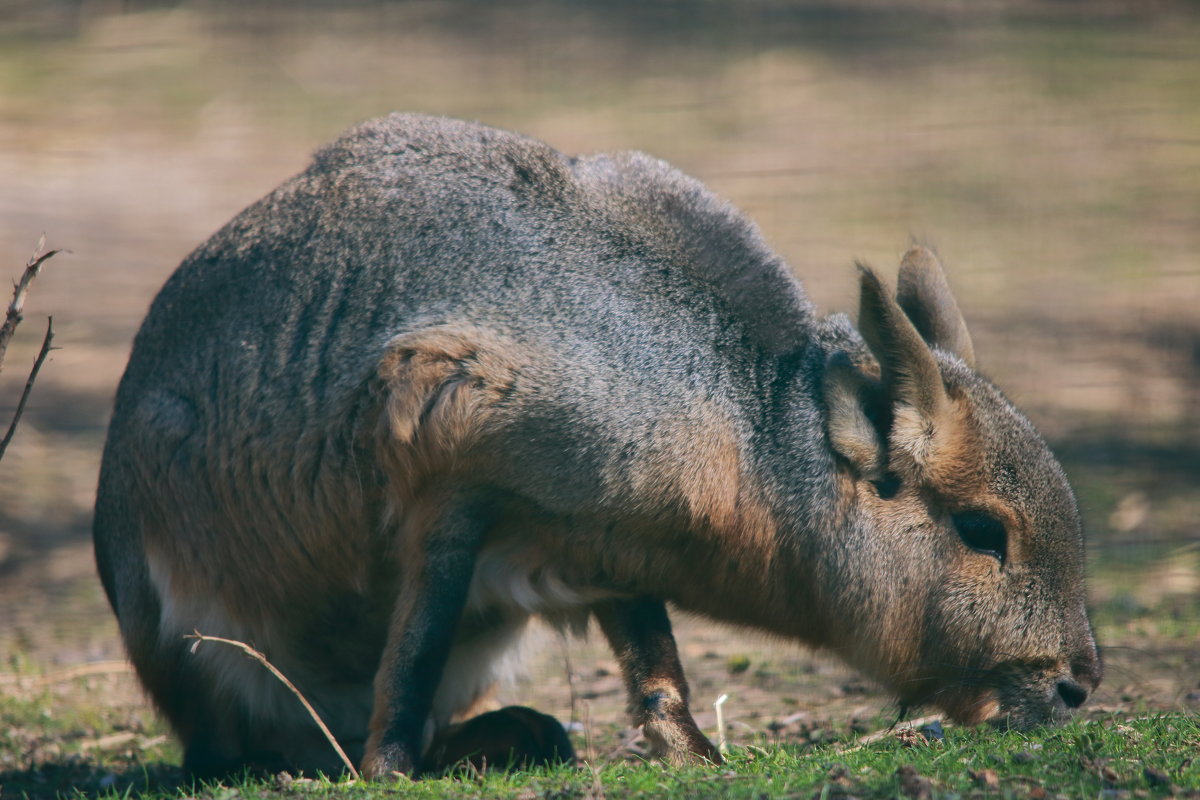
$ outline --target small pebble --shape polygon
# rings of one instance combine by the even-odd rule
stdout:
[[[928,741],[944,741],[945,735],[942,725],[939,721],[935,721],[923,726],[919,730],[920,734]]]

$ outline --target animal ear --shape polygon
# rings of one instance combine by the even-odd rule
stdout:
[[[870,268],[860,264],[860,292],[859,331],[879,363],[882,383],[893,403],[903,403],[928,419],[935,419],[944,409],[947,398],[939,367],[931,351],[912,322],[878,277]]]
[[[954,445],[963,433],[963,411],[949,396],[934,354],[913,323],[877,276],[867,267],[860,265],[861,285],[859,331],[879,364],[882,388],[887,398],[890,411],[890,425],[887,436],[888,470],[897,474],[917,475],[927,479],[950,470],[955,462],[947,460],[955,451]]]
[[[827,414],[828,435],[833,449],[851,464],[859,474],[868,480],[883,480],[887,469],[887,453],[885,445],[885,426],[879,421],[886,413],[887,405],[881,385],[858,370],[844,351],[838,350],[829,357],[823,375],[823,391]]]
[[[969,366],[974,367],[975,362],[973,345],[963,317],[951,292],[940,261],[929,248],[914,245],[904,256],[900,266],[897,289],[898,303],[926,343],[958,357]]]

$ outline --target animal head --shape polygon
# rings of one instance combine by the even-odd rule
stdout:
[[[1080,705],[1100,681],[1102,670],[1085,608],[1083,532],[1075,498],[1063,471],[1034,427],[976,368],[972,341],[935,255],[917,246],[904,257],[894,298],[873,271],[862,266],[859,330],[870,353],[835,353],[827,365],[824,384],[830,442],[839,457],[846,551],[830,558],[840,604],[856,620],[834,647],[887,684],[906,705],[933,704],[963,723],[1001,717],[1020,728],[1055,721]]]

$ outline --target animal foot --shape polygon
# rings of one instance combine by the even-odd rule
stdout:
[[[417,760],[409,749],[400,744],[382,744],[364,758],[361,771],[365,778],[373,780],[386,779],[400,775],[417,778]]]
[[[644,734],[651,745],[650,752],[654,755],[675,766],[684,766],[705,763],[722,764],[724,760],[719,751],[699,729],[689,715],[687,720],[654,720],[646,723],[643,728]]]

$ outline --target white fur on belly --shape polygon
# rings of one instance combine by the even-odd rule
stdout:
[[[539,558],[536,552],[520,544],[502,544],[485,548],[478,556],[466,604],[467,611],[482,612],[492,609],[517,609],[529,614],[559,615],[583,608],[615,594],[601,589],[572,586],[566,582],[553,564]]]

